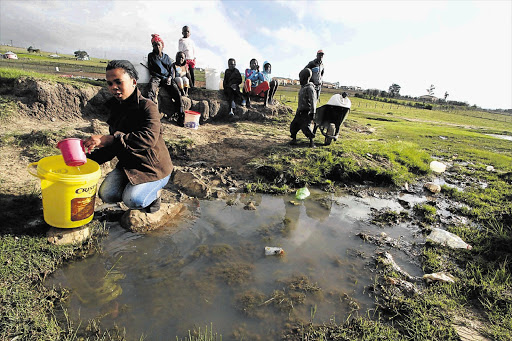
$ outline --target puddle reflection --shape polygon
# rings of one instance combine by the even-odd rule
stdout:
[[[329,322],[333,318],[339,322],[351,315],[363,314],[373,306],[373,300],[363,289],[372,283],[373,256],[376,246],[362,241],[357,235],[360,231],[386,232],[393,237],[413,241],[418,237],[412,228],[405,226],[382,228],[370,224],[368,217],[372,208],[398,210],[403,208],[394,200],[339,196],[312,190],[312,195],[301,203],[291,196],[237,195],[228,206],[225,201],[201,201],[190,207],[190,216],[181,222],[179,232],[168,234],[165,230],[145,235],[138,235],[124,230],[117,225],[111,226],[109,235],[102,243],[102,252],[82,261],[74,263],[59,270],[48,281],[48,285],[62,285],[72,290],[68,308],[71,316],[84,320],[100,317],[105,326],[117,325],[126,328],[128,339],[138,339],[142,334],[148,339],[165,339],[188,336],[188,330],[213,324],[214,330],[226,340],[253,339],[278,339],[286,321],[310,321],[313,315],[315,323]],[[283,257],[264,256],[264,246],[282,247],[286,253]],[[408,264],[404,257],[402,267],[412,274],[421,272],[416,265]],[[256,205],[256,210],[243,209],[250,200]]]

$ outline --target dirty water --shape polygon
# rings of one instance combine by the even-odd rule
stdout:
[[[364,315],[375,306],[367,288],[373,284],[375,265],[374,256],[378,246],[363,241],[357,234],[363,232],[377,235],[384,231],[389,236],[418,246],[425,242],[417,226],[405,223],[384,227],[371,224],[370,214],[376,210],[405,210],[396,198],[389,199],[371,195],[361,197],[345,194],[338,195],[312,190],[310,197],[300,202],[292,196],[282,196],[237,194],[229,201],[198,201],[189,206],[189,214],[179,222],[179,232],[173,233],[165,229],[144,235],[128,232],[116,224],[110,225],[109,234],[101,243],[101,251],[89,258],[69,264],[47,279],[46,286],[61,285],[72,290],[66,307],[71,319],[89,320],[98,317],[106,328],[116,325],[126,329],[128,340],[139,339],[142,335],[150,340],[182,338],[188,335],[188,331],[213,325],[214,330],[226,340],[256,340],[279,339],[287,322],[322,323],[331,321],[342,322],[349,316]],[[404,251],[383,246],[393,256],[402,269],[414,276],[424,275],[419,267]],[[417,194],[400,194],[400,200],[413,206],[428,199]],[[284,248],[284,256],[264,256],[265,245]],[[250,201],[257,210],[246,209]]]
[[[486,135],[501,139],[512,141],[512,136],[507,135],[491,134],[486,134]]]

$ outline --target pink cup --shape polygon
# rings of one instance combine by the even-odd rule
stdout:
[[[81,166],[87,162],[85,151],[82,140],[78,138],[67,138],[59,141],[56,147],[60,149],[66,165],[71,166]]]

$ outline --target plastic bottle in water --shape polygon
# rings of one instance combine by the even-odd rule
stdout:
[[[433,228],[431,233],[427,236],[426,240],[429,242],[439,243],[439,244],[453,248],[459,248],[471,250],[472,246],[463,241],[460,237],[454,234],[444,230],[436,228]]]
[[[279,255],[284,255],[284,251],[282,248],[278,247],[272,247],[266,246],[265,249],[265,255],[267,256],[274,255],[281,256]]]
[[[310,193],[307,187],[305,187],[298,189],[296,192],[296,199],[300,200],[304,200],[306,198],[310,195]]]

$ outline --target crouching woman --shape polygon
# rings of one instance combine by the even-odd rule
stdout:
[[[156,105],[150,100],[143,97],[136,85],[138,76],[134,67],[128,60],[111,60],[106,67],[106,77],[108,88],[113,97],[106,103],[111,112],[108,121],[110,135],[93,135],[83,141],[86,149],[90,152],[89,158],[101,164],[117,157],[118,161],[115,169],[106,176],[99,189],[98,195],[104,202],[113,203],[123,201],[130,209],[140,209],[150,213],[158,211],[161,203],[160,190],[168,183],[173,167],[171,158],[162,136],[161,117]]]

